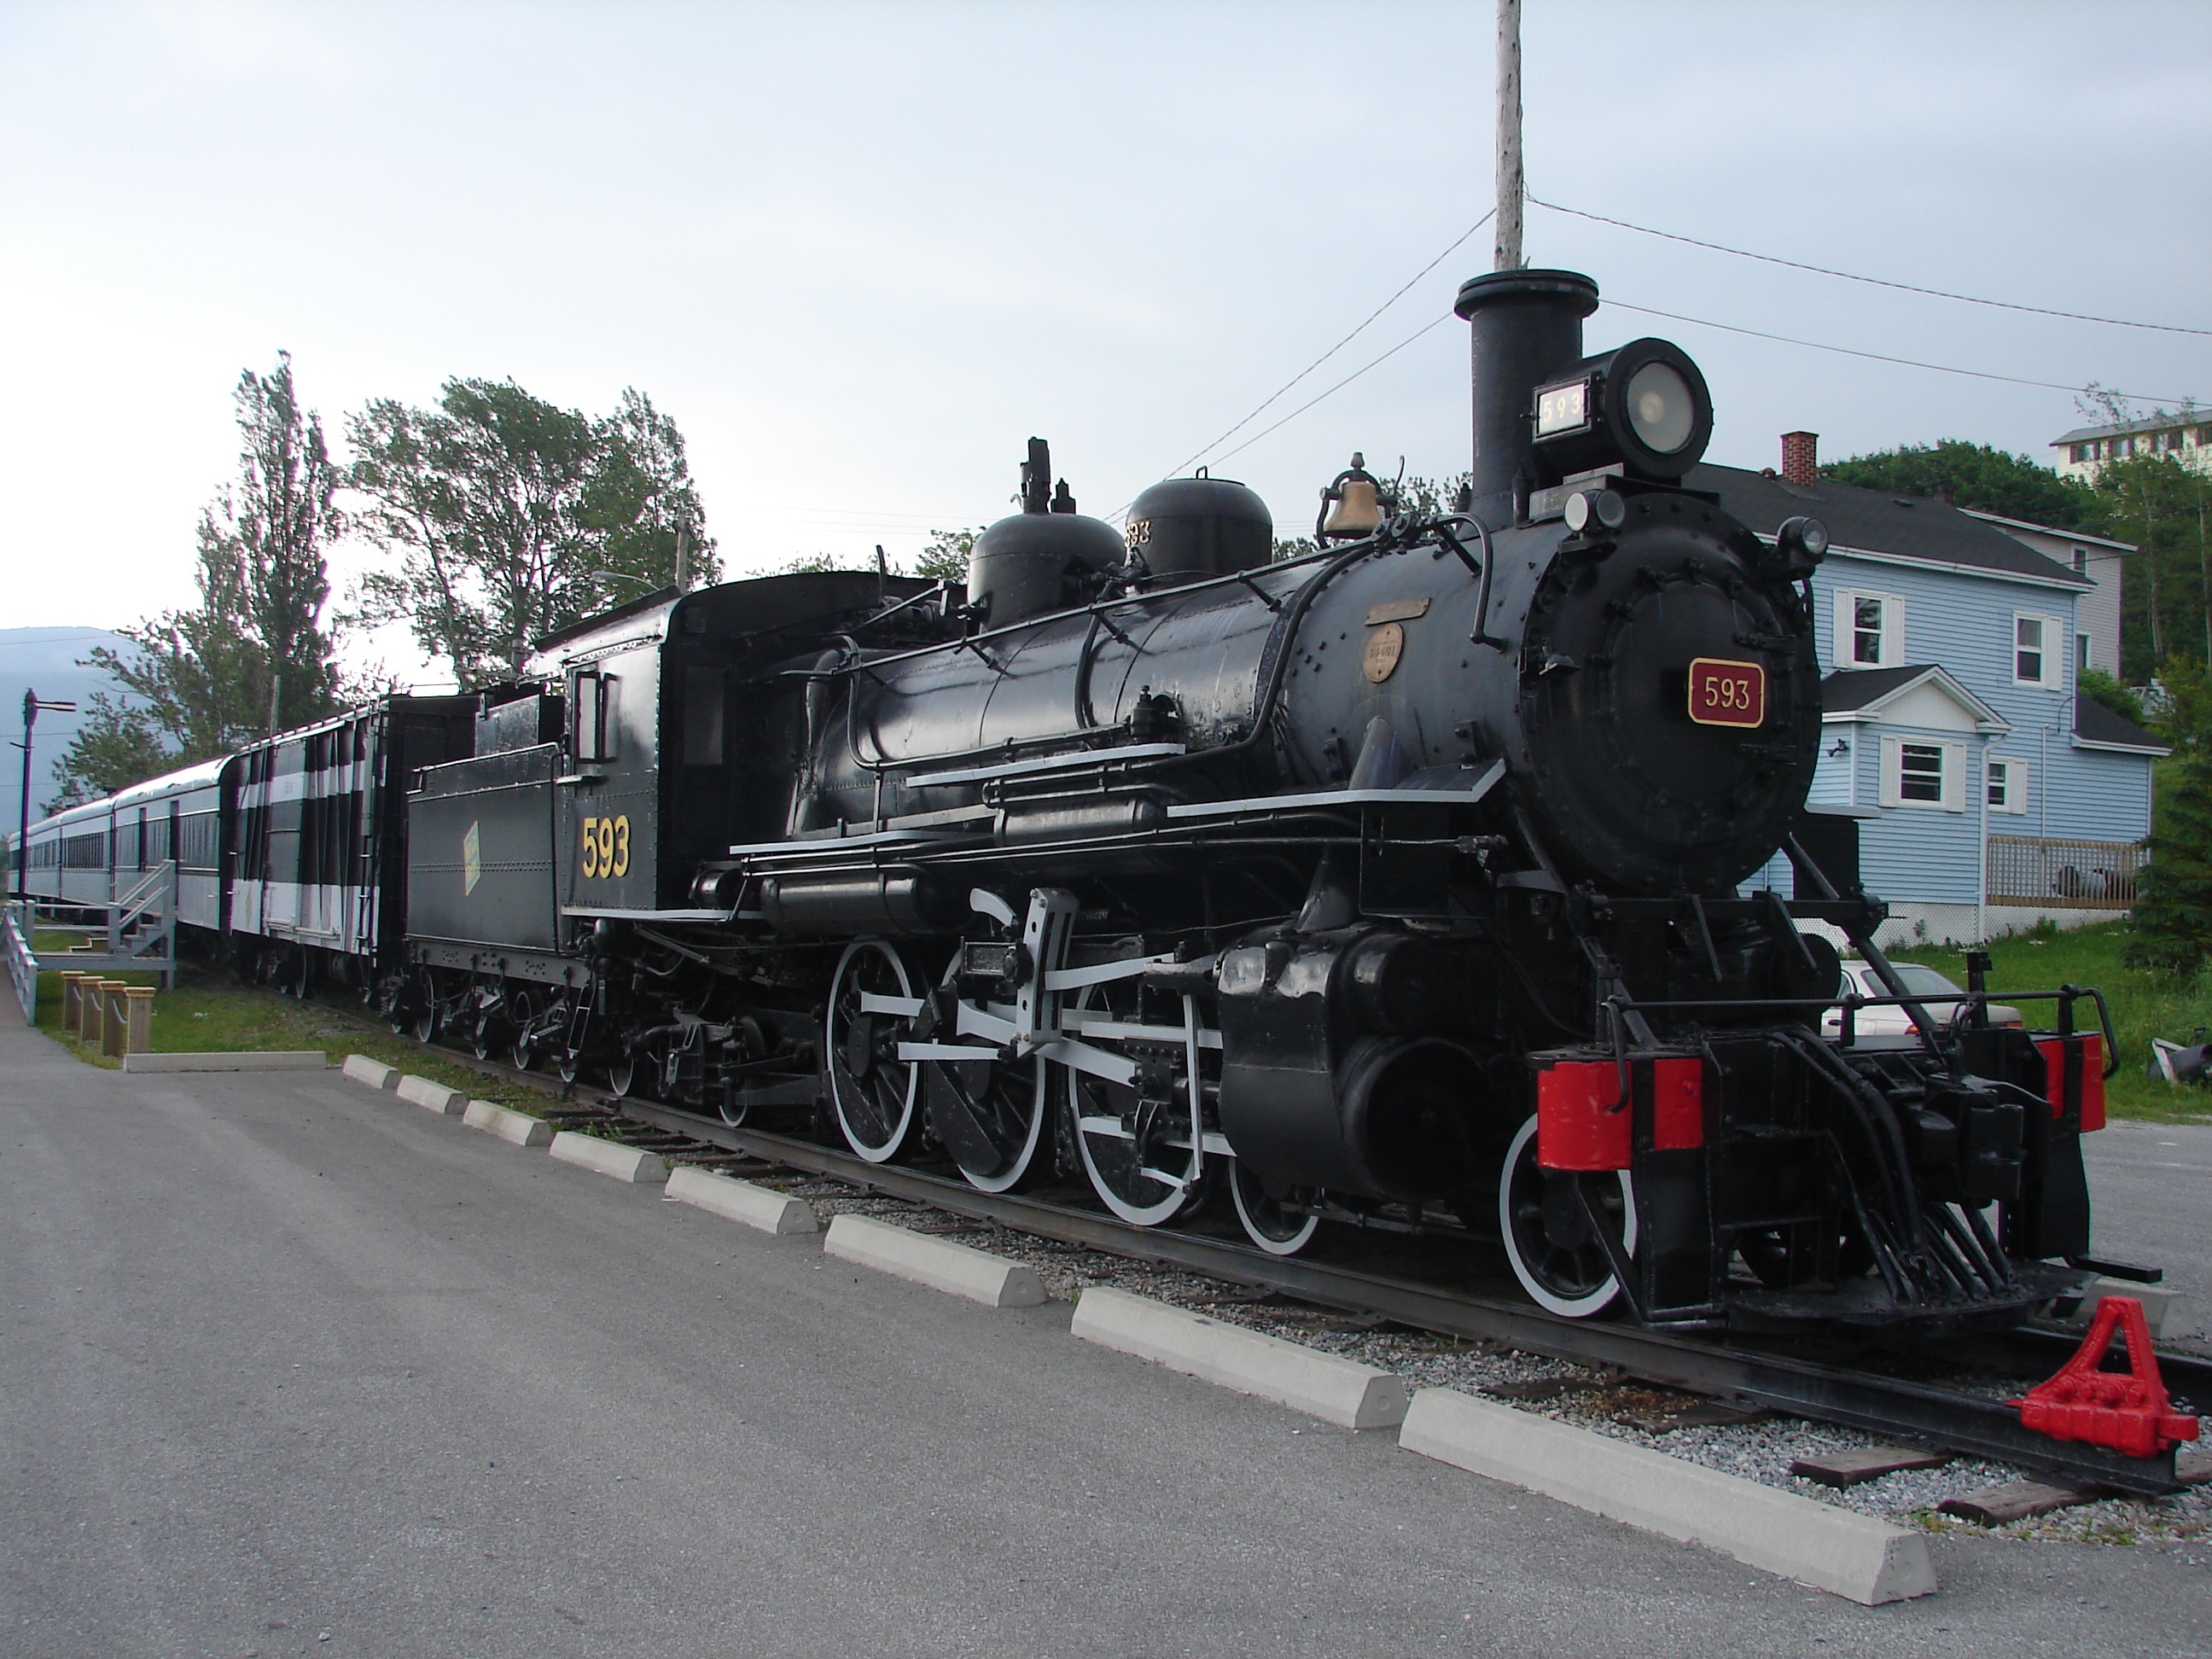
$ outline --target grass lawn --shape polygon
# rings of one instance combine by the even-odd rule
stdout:
[[[2191,1043],[2197,1025],[2212,1026],[2212,975],[2185,981],[2122,966],[2127,924],[2118,921],[2072,931],[2045,930],[1992,942],[1991,992],[2049,990],[2065,983],[2102,988],[2111,1006],[2121,1050],[2121,1070],[2107,1085],[2109,1110],[2115,1116],[2178,1122],[2212,1122],[2212,1090],[2148,1081],[2143,1069],[2153,1035]],[[356,1052],[525,1111],[544,1103],[544,1094],[429,1054],[379,1024],[364,1028],[326,1008],[299,1003],[273,991],[237,985],[228,974],[187,963],[175,989],[154,999],[151,1044],[159,1052],[322,1048],[335,1061]],[[1947,948],[1909,947],[1892,951],[1895,958],[1924,963],[1965,984],[1964,952]],[[39,1028],[60,1038],[61,987],[57,972],[40,975]],[[79,935],[41,930],[37,945],[41,951],[66,950]],[[2056,1018],[2046,1003],[2022,1009],[2032,1025]],[[82,1059],[112,1069],[118,1062],[72,1044]],[[158,983],[158,975],[125,973],[112,975],[136,983]],[[2094,1024],[2094,1007],[2080,1005],[2076,1020]]]
[[[428,1052],[380,1024],[364,1027],[318,1004],[302,1004],[272,990],[238,985],[228,974],[191,963],[181,964],[176,988],[154,998],[149,1043],[155,1052],[219,1052],[322,1049],[334,1063],[356,1052],[466,1091],[471,1096],[529,1111],[544,1109],[546,1095]],[[60,1041],[86,1062],[114,1070],[119,1062],[66,1038],[61,1031],[62,985],[58,970],[40,975],[37,1029]],[[35,945],[40,951],[67,950],[82,935],[41,929]],[[159,974],[120,972],[106,975],[135,984],[159,985]]]
[[[2212,975],[2181,980],[2154,971],[2124,968],[2122,959],[2129,938],[2126,922],[2117,921],[2069,931],[2047,928],[1994,940],[1987,947],[1992,957],[1990,989],[2002,1001],[2003,993],[2051,990],[2067,983],[2105,992],[2119,1041],[2121,1069],[2106,1085],[2112,1115],[2165,1121],[2212,1121],[2212,1090],[2149,1081],[2144,1073],[2152,1036],[2191,1044],[2196,1026],[2212,1026]],[[1965,985],[1964,951],[1923,946],[1893,950],[1893,958],[1924,963]],[[2048,1003],[2022,1006],[2030,1027],[2055,1024],[2055,1006]],[[2076,1004],[2076,1024],[2094,1030],[2096,1012],[2090,1004]]]

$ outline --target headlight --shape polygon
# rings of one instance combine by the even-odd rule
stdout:
[[[1625,400],[1632,428],[1642,442],[1655,453],[1671,455],[1681,450],[1689,441],[1697,422],[1697,407],[1694,395],[1686,380],[1669,364],[1656,362],[1644,364],[1631,377]]]
[[[1646,337],[1579,363],[1572,374],[1540,386],[1534,394],[1534,440],[1563,477],[1620,463],[1635,474],[1677,480],[1698,461],[1711,436],[1712,413],[1709,391],[1694,362],[1675,345]]]

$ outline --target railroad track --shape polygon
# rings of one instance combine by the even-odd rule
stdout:
[[[710,1165],[743,1159],[799,1172],[1042,1237],[1285,1295],[1302,1301],[1456,1338],[1486,1342],[1723,1401],[1936,1446],[2026,1469],[2081,1487],[2151,1497],[2179,1490],[2174,1452],[2139,1459],[2100,1447],[2055,1441],[2024,1427],[2015,1409],[1987,1396],[1885,1372],[1804,1358],[1741,1339],[1723,1340],[1559,1317],[1531,1306],[1309,1260],[1272,1256],[1242,1244],[1187,1231],[1131,1226],[1113,1218],[1033,1197],[984,1193],[962,1182],[908,1166],[874,1164],[815,1142],[750,1127],[737,1127],[662,1103],[613,1097],[438,1048],[440,1056],[562,1099],[562,1127],[612,1128],[618,1138]],[[2057,1370],[2078,1345],[2078,1335],[2032,1328],[1909,1350],[1916,1357],[2038,1381]],[[2212,1361],[2163,1352],[2158,1360],[2169,1389],[2197,1410],[2212,1410]],[[360,1017],[321,1005],[350,1021]]]

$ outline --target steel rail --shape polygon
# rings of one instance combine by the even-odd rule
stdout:
[[[1566,1320],[1534,1309],[1261,1252],[1190,1233],[1132,1226],[1104,1216],[1031,1199],[993,1194],[909,1168],[875,1164],[794,1137],[724,1125],[652,1103],[627,1098],[606,1103],[619,1116],[769,1162],[1067,1243],[1282,1292],[1309,1302],[1592,1367],[1612,1367],[1646,1381],[1887,1436],[1934,1443],[1954,1451],[2033,1469],[2078,1485],[2154,1497],[2179,1490],[2174,1453],[2140,1459],[2095,1446],[2056,1441],[2023,1426],[2015,1408],[1978,1395],[1666,1332],[1621,1325]],[[2198,1405],[2212,1404],[2212,1364],[2160,1355],[2162,1370],[2197,1389]]]

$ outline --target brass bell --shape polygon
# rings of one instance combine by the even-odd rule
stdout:
[[[1364,470],[1363,453],[1353,453],[1351,467],[1342,472],[1321,493],[1324,508],[1316,526],[1317,540],[1356,540],[1372,534],[1382,526],[1384,517],[1378,480]]]

